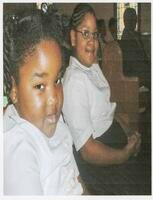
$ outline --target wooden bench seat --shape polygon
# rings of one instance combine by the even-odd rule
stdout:
[[[122,62],[123,64],[122,57],[122,52],[117,42],[114,41],[107,43],[104,48],[104,50],[102,54],[102,70],[104,74],[110,85],[111,91],[111,101],[113,101],[117,102],[116,117],[116,119],[120,121],[122,126],[129,135],[128,131],[128,127],[129,128],[133,130],[138,130],[138,124],[139,102],[139,81],[138,77],[126,77],[123,75]]]

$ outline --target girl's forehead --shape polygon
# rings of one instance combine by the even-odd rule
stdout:
[[[25,69],[27,72],[32,73],[35,71],[39,72],[40,73],[47,71],[48,72],[54,71],[56,73],[60,70],[61,66],[62,58],[61,54],[61,50],[57,42],[53,41],[41,41],[36,47],[33,53],[27,57],[22,67],[23,68],[22,71]]]
[[[96,22],[96,17],[94,16],[95,15],[89,12],[87,12],[83,17],[79,25],[78,24],[78,28],[80,26],[89,26],[87,25],[92,26],[94,26],[96,28],[97,27]]]
[[[50,50],[51,52],[49,53],[55,53],[56,55],[56,51],[53,50],[58,49],[59,49],[60,52],[61,50],[60,46],[56,40],[52,39],[41,39],[40,41],[33,46],[28,49],[25,53],[25,59],[26,59],[34,55],[38,55],[40,59],[41,55],[43,55],[44,55],[45,51]],[[43,51],[43,54],[42,53]]]

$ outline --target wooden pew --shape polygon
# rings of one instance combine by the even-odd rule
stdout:
[[[113,101],[117,102],[117,106],[116,113],[115,117],[120,123],[123,128],[128,135],[131,134],[131,130],[138,130],[138,123],[139,101],[139,82],[138,77],[126,77],[123,75],[122,64],[122,52],[117,42],[116,41],[112,41],[112,42],[107,43],[102,54],[102,70],[104,74],[110,85],[111,91],[111,101]]]

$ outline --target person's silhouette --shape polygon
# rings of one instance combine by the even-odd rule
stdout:
[[[137,17],[135,9],[131,8],[127,8],[124,13],[124,23],[125,27],[123,31],[122,37],[120,43],[121,48],[123,53],[123,71],[125,75],[130,76],[138,76],[140,80],[140,86],[143,85],[144,85],[150,88],[150,62],[144,49],[143,44],[141,40],[141,36],[139,32],[135,30],[137,22]]]
[[[109,28],[109,30],[112,35],[114,40],[117,40],[117,20],[113,17],[111,18],[110,18],[108,26]]]

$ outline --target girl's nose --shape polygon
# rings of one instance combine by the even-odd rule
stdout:
[[[89,35],[91,36],[88,38],[88,44],[91,44],[93,45],[98,41],[94,39],[93,35]]]
[[[90,34],[89,38],[88,36],[88,41],[94,41],[95,40],[92,34]]]
[[[57,96],[55,91],[48,91],[47,100],[47,104],[48,106],[52,106],[57,104]]]
[[[55,97],[51,96],[47,99],[47,105],[55,105],[57,102],[56,97],[54,96]]]

